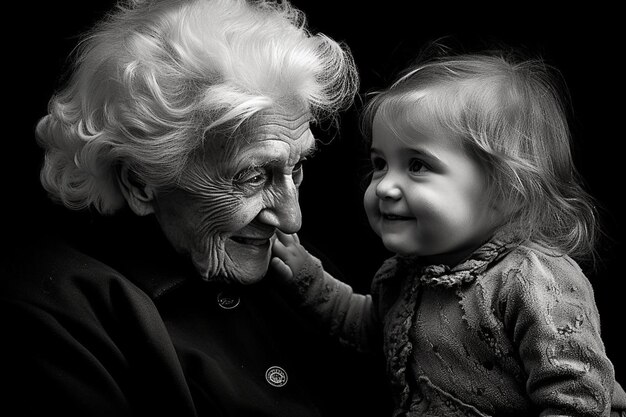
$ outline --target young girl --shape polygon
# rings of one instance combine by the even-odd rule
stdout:
[[[624,415],[626,395],[614,376],[614,368],[605,353],[592,287],[574,258],[581,260],[593,253],[597,226],[593,200],[582,188],[571,158],[569,133],[564,106],[554,72],[539,60],[520,60],[511,55],[491,53],[440,57],[412,68],[389,88],[375,96],[365,109],[364,117],[371,142],[372,177],[363,200],[371,227],[394,256],[385,261],[373,279],[371,295],[354,294],[351,288],[323,271],[321,263],[301,246],[296,235],[279,234],[274,244],[274,266],[286,283],[287,292],[341,340],[361,350],[384,349],[396,416],[599,416]]]

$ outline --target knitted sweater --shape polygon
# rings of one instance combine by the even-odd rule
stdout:
[[[325,273],[319,260],[312,256],[291,284],[301,306],[344,342],[360,350],[384,349],[395,407],[394,416],[560,416],[609,416],[611,409],[626,410],[626,394],[615,380],[613,367],[606,355],[600,332],[600,322],[591,285],[577,264],[569,256],[558,255],[535,244],[519,244],[501,236],[485,244],[462,263],[452,268],[441,265],[421,266],[418,259],[395,256],[384,262],[374,278],[370,295],[354,294],[350,287]]]

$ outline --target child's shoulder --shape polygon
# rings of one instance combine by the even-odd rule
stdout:
[[[588,279],[577,262],[569,256],[535,242],[525,242],[514,247],[504,256],[487,270],[484,277],[486,281],[495,280],[506,286],[544,285],[561,287],[565,286],[580,285],[589,286]]]
[[[505,267],[521,269],[532,268],[549,268],[550,270],[557,269],[582,271],[578,263],[568,255],[556,250],[536,242],[526,241],[511,249],[502,259],[500,263],[500,267]]]
[[[396,279],[399,277],[403,279],[407,277],[415,274],[418,267],[416,263],[409,258],[406,258],[396,254],[386,259],[382,262],[375,275],[372,282],[372,288],[388,285],[386,284],[393,282],[397,284],[402,280]]]
[[[398,271],[405,268],[405,263],[399,255],[394,255],[389,257],[382,262],[376,273],[375,278],[376,281],[382,281],[393,277],[397,275]]]

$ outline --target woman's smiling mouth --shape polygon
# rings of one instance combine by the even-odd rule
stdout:
[[[271,238],[256,238],[248,237],[236,236],[232,236],[230,239],[236,242],[236,243],[255,246],[262,246],[269,243],[270,239]]]

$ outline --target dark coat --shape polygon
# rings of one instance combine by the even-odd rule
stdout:
[[[291,416],[386,415],[385,394],[372,358],[355,357],[315,329],[311,328],[274,292],[270,277],[250,286],[230,286],[204,282],[198,277],[188,261],[176,255],[159,235],[149,231],[154,225],[123,230],[105,222],[105,226],[89,227],[70,239],[34,236],[24,237],[12,245],[1,271],[0,287],[2,342],[2,376],[8,401],[18,415],[109,416],[145,415],[154,416]]]

